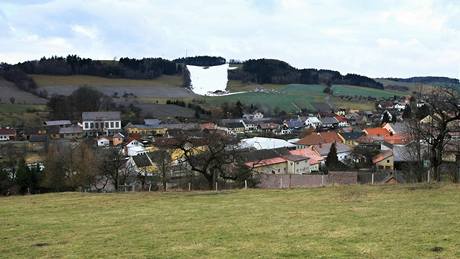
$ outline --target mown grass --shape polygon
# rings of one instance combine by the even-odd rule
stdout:
[[[100,77],[95,76],[79,75],[64,76],[46,75],[30,75],[37,83],[41,87],[51,87],[55,86],[59,87],[66,86],[75,86],[86,85],[94,87],[107,86],[158,86],[156,85],[165,86],[182,86],[182,78],[179,76],[172,76],[164,75],[152,80],[119,79]]]
[[[70,257],[77,258],[112,257],[134,258],[151,257],[163,258],[167,257],[238,258],[320,257],[327,258],[451,258],[460,257],[460,205],[460,187],[453,185],[427,187],[423,186],[347,186],[310,189],[230,191],[223,192],[98,194],[68,193],[0,198],[0,255],[5,258],[26,257]]]

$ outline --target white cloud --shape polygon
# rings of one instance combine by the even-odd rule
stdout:
[[[170,1],[166,0],[94,0],[83,3],[76,0],[34,1],[27,5],[18,5],[12,0],[0,7],[0,30],[7,25],[9,36],[0,37],[0,60],[14,62],[53,54],[62,55],[73,53],[94,58],[161,56],[168,58],[184,56],[187,49],[189,55],[221,55],[227,58],[242,59],[264,57],[283,59],[297,67],[312,67],[336,69],[344,73],[350,72],[376,76],[407,76],[432,74],[459,77],[460,51],[460,23],[457,18],[460,14],[460,9],[457,3],[448,0],[438,1],[423,0],[419,1],[404,1],[388,0],[365,2],[358,1],[354,2],[340,0],[322,1],[278,0],[267,1],[225,0],[220,1],[204,0],[187,1],[183,0]]]

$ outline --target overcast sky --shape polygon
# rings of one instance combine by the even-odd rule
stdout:
[[[11,63],[53,55],[75,54],[96,59],[111,59],[122,57],[157,57],[174,58],[189,55],[215,55],[243,60],[250,58],[275,58],[284,60],[297,68],[325,68],[337,70],[343,73],[357,73],[375,77],[391,76],[402,77],[429,75],[460,77],[460,2],[456,0],[415,0],[411,1],[395,0],[319,0],[315,1],[285,0],[82,0],[0,0],[0,61]]]

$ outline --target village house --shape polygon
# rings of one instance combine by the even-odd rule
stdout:
[[[110,139],[107,137],[99,137],[97,140],[97,146],[100,147],[106,147],[110,146]]]
[[[350,157],[352,150],[349,146],[339,142],[337,142],[336,144],[335,142],[337,153],[337,157],[340,162],[343,162],[350,158]],[[333,143],[328,143],[324,144],[321,144],[312,146],[313,149],[318,153],[325,159],[326,159],[330,151],[330,149]]]
[[[305,126],[307,127],[314,128],[318,128],[320,127],[322,123],[320,119],[318,117],[314,116],[309,116],[305,121]]]
[[[263,133],[271,133],[275,134],[280,132],[280,130],[281,126],[279,124],[272,122],[269,122],[265,123],[259,123],[257,126],[257,130]]]
[[[8,141],[15,140],[16,138],[16,130],[11,128],[0,128],[0,141]]]
[[[339,121],[334,117],[323,117],[325,118],[321,118],[321,124],[322,128],[329,129],[334,129],[338,127],[339,125]]]
[[[120,112],[116,111],[111,111],[107,112],[82,112],[82,120],[83,130],[86,136],[97,136],[102,135],[111,136],[121,131],[121,119]]]
[[[45,127],[56,127],[63,128],[70,127],[72,124],[70,120],[53,120],[51,121],[45,121],[44,124]]]
[[[383,137],[390,136],[391,133],[385,128],[382,128],[378,127],[376,128],[366,128],[362,131],[364,132],[366,136],[373,137]]]
[[[159,136],[164,136],[166,135],[168,130],[165,125],[161,125],[159,124],[155,125],[151,125],[143,124],[145,125],[139,124],[134,124],[128,123],[124,128],[125,132],[129,134],[139,134],[142,136],[154,136],[152,137]]]
[[[252,170],[258,173],[265,174],[306,174],[310,173],[310,167],[308,163],[308,159],[306,157],[294,155],[283,155],[285,156],[280,156],[262,160],[253,162],[255,161],[245,163],[246,166]]]
[[[113,146],[117,146],[123,143],[125,138],[125,136],[124,135],[120,133],[116,133],[112,138],[112,144]]]
[[[365,134],[362,132],[357,131],[353,131],[351,132],[342,132],[338,133],[340,138],[342,139],[342,142],[351,147],[354,147],[360,144],[356,140]]]
[[[243,114],[242,118],[248,120],[260,120],[264,118],[264,116],[261,112],[257,111],[256,111],[252,113],[247,113]]]
[[[338,134],[339,133],[337,133],[333,131],[330,131],[326,132],[312,133],[299,140],[296,144],[298,149],[301,149],[315,145],[330,143],[338,142],[342,142],[342,140]]]
[[[83,135],[83,128],[77,125],[73,125],[73,126],[59,128],[58,134],[61,139],[70,139],[81,138]]]
[[[385,150],[380,153],[372,158],[372,162],[377,170],[394,170],[394,160],[393,151],[391,150]]]
[[[320,168],[320,164],[324,161],[324,159],[318,152],[311,148],[306,148],[302,149],[290,150],[289,153],[293,155],[302,156],[308,158],[309,170],[310,174],[312,172],[318,172]]]
[[[338,122],[338,127],[342,128],[349,127],[350,125],[347,120],[346,117],[337,115],[335,117]]]

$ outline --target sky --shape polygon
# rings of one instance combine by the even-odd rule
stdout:
[[[95,59],[116,59],[122,57],[162,57],[170,59],[186,56],[205,55],[223,56],[228,59],[273,58],[283,60],[298,68],[320,68],[337,70],[343,73],[355,73],[375,77],[445,76],[460,78],[460,2],[456,0],[310,0],[104,0],[0,0],[0,62],[14,63],[26,60],[38,59],[44,56],[74,54]]]

